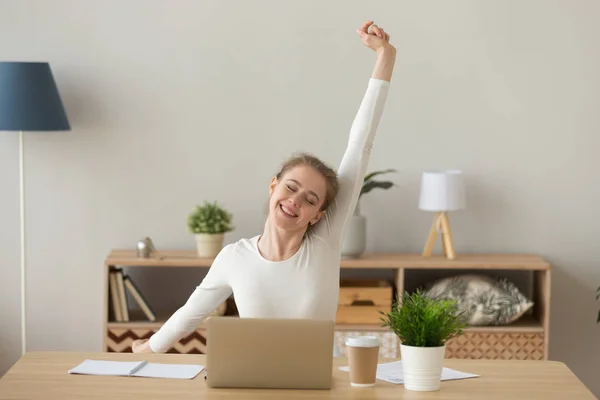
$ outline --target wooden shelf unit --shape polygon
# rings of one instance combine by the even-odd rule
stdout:
[[[541,256],[527,254],[458,254],[453,261],[440,256],[424,257],[419,254],[397,254],[375,253],[352,259],[341,259],[341,269],[380,270],[394,270],[393,275],[394,296],[414,284],[411,277],[412,272],[433,272],[445,274],[480,273],[493,273],[501,276],[505,272],[529,274],[532,282],[532,298],[534,305],[532,312],[512,324],[503,326],[476,326],[467,328],[464,335],[449,342],[447,352],[448,358],[509,359],[547,359],[549,343],[551,267]],[[109,269],[121,267],[175,267],[208,268],[212,265],[213,258],[198,258],[194,250],[169,250],[160,252],[161,259],[148,259],[138,258],[134,250],[114,249],[107,257],[104,264],[104,306],[103,347],[105,351],[131,351],[131,342],[137,338],[147,338],[160,328],[174,310],[155,311],[158,319],[151,323],[137,310],[130,310],[130,322],[115,322],[109,320],[110,297],[109,292]],[[348,335],[367,334],[379,336],[383,344],[381,357],[399,357],[398,340],[394,333],[377,324],[359,325],[349,325],[337,324],[336,329],[336,341],[345,354],[344,340]],[[195,333],[183,339],[168,352],[204,353],[205,348],[204,325],[200,324]]]

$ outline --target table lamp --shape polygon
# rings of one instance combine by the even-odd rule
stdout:
[[[0,62],[0,131],[19,131],[19,162],[21,251],[20,255],[21,267],[21,318],[22,354],[26,353],[26,260],[24,168],[24,150],[23,131],[63,131],[70,130],[70,126],[48,62]]]
[[[448,212],[465,208],[465,193],[462,172],[458,170],[447,170],[445,171],[438,171],[424,172],[422,178],[419,205],[419,209],[436,213],[428,238],[423,251],[422,255],[426,257],[431,256],[438,233],[441,231],[443,251],[445,256],[451,260],[455,258],[455,254],[448,216]]]

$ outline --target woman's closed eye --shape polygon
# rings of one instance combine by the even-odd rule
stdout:
[[[314,199],[307,197],[306,200],[309,204],[314,206],[316,203],[316,201]],[[287,184],[286,183],[286,188],[292,192],[296,192],[297,190],[298,189],[294,187]]]

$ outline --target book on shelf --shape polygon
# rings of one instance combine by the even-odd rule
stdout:
[[[129,293],[131,297],[138,305],[148,320],[152,322],[156,321],[156,316],[154,312],[138,287],[134,282],[131,277],[120,268],[112,268],[109,272],[109,284],[110,296],[114,318],[116,322],[130,322],[129,307],[129,301],[126,294]]]
[[[118,322],[123,322],[123,318],[121,308],[120,297],[119,293],[117,289],[117,275],[116,271],[112,270],[109,273],[109,286],[111,302],[114,320]]]

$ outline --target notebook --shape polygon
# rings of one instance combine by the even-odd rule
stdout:
[[[94,360],[87,359],[67,372],[71,374],[97,375],[110,376],[124,376],[135,377],[158,378],[185,379],[193,379],[206,367],[203,365],[150,363],[146,361],[116,361]]]

